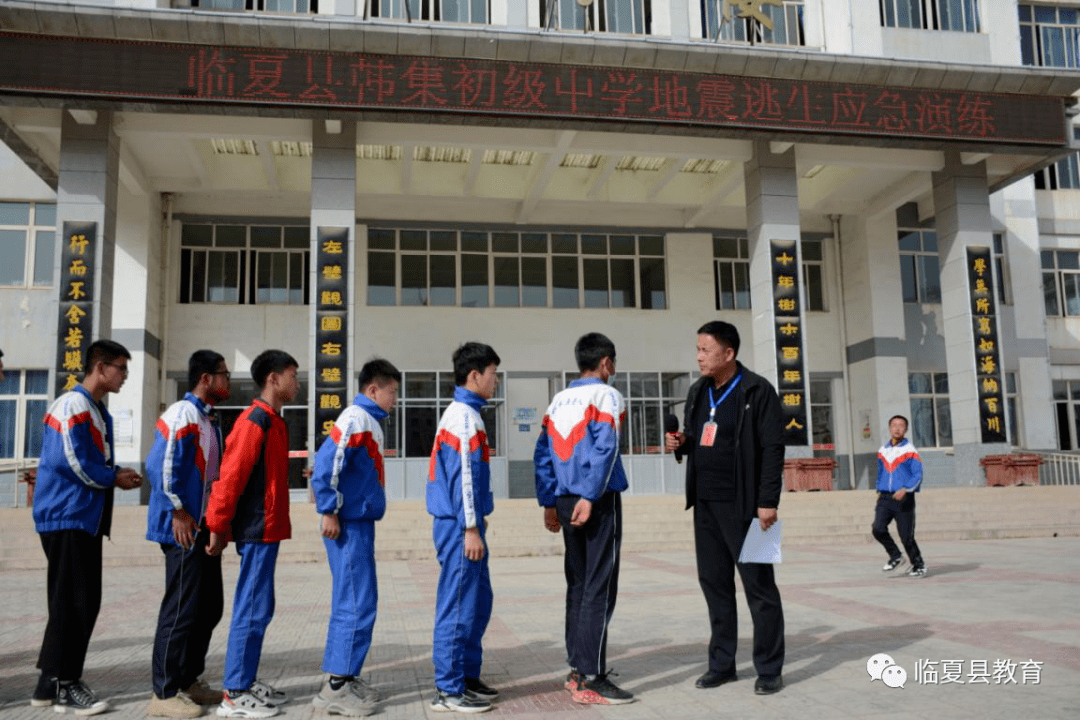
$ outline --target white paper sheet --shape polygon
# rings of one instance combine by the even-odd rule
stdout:
[[[782,562],[782,552],[783,520],[778,520],[766,531],[762,531],[759,520],[755,519],[751,524],[744,541],[738,562],[743,563],[759,563],[776,564]]]

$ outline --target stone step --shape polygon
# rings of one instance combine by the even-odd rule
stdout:
[[[918,538],[928,540],[986,539],[1020,537],[1080,536],[1080,487],[1039,487],[993,488],[930,488],[919,494]],[[856,491],[784,493],[780,513],[785,522],[785,544],[794,545],[872,543],[869,527],[873,517],[874,492]],[[684,511],[684,498],[677,496],[626,496],[624,500],[624,551],[633,552],[692,549],[692,513]],[[562,552],[561,536],[544,530],[541,510],[532,499],[498,500],[488,528],[489,549],[497,556],[553,556]],[[430,520],[422,501],[392,501],[375,534],[377,559],[432,559]],[[160,548],[144,540],[146,515],[145,507],[125,506],[115,509],[112,537],[104,545],[105,565],[161,565]],[[0,569],[43,569],[45,561],[28,508],[0,509]],[[288,562],[325,562],[325,554],[313,505],[298,503],[292,506],[293,538],[282,544],[280,558]]]

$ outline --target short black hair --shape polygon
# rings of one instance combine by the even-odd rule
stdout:
[[[394,365],[387,360],[380,358],[373,358],[364,364],[361,370],[359,378],[359,387],[361,391],[373,382],[377,383],[381,386],[392,380],[396,381],[400,383],[402,379],[402,374]]]
[[[888,422],[888,425],[891,425],[892,421],[896,419],[900,419],[904,421],[905,425],[905,430],[911,427],[907,417],[900,414],[898,414],[891,417]]]
[[[609,338],[600,333],[594,332],[582,336],[575,344],[574,352],[579,371],[584,372],[597,369],[604,358],[610,358],[614,362],[616,358],[616,352],[614,344]]]
[[[712,336],[719,344],[731,348],[737,357],[740,347],[740,339],[738,331],[736,327],[730,323],[718,320],[714,320],[706,323],[698,329],[697,335],[706,334]]]
[[[190,356],[188,364],[188,390],[193,391],[197,386],[203,374],[215,374],[220,363],[224,361],[224,357],[220,353],[210,350],[203,349],[195,352]]]
[[[265,350],[254,359],[251,366],[251,376],[260,390],[264,388],[267,377],[272,373],[281,373],[289,367],[299,367],[298,362],[287,352],[280,350]]]
[[[482,373],[492,364],[499,365],[501,361],[498,355],[491,346],[476,342],[467,342],[455,349],[452,358],[456,386],[464,386],[472,369]]]
[[[84,372],[90,373],[98,362],[109,364],[120,357],[131,359],[131,354],[124,346],[114,341],[105,339],[101,339],[94,342],[88,347],[86,351]]]

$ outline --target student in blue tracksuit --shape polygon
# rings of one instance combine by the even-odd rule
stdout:
[[[102,589],[102,537],[110,533],[114,488],[133,489],[141,485],[141,478],[133,469],[116,467],[112,419],[103,401],[108,393],[117,393],[127,378],[130,353],[122,345],[108,340],[97,340],[86,351],[84,380],[53,401],[45,415],[33,511],[33,516],[48,563],[47,580],[48,619],[37,664],[41,674],[30,704],[37,706],[53,706],[56,711],[90,716],[109,710],[109,703],[98,699],[81,679],[89,642],[100,608]]]
[[[153,698],[147,709],[147,716],[174,717],[196,717],[202,714],[201,705],[217,704],[222,699],[220,690],[215,691],[201,678],[212,634],[223,613],[222,558],[205,554],[210,532],[204,527],[204,515],[212,485],[219,475],[224,441],[212,407],[229,398],[231,376],[223,356],[213,350],[197,350],[188,360],[188,390],[184,398],[168,407],[158,421],[154,442],[145,464],[150,491],[146,540],[159,543],[165,559],[166,582],[155,634],[152,661]]]
[[[474,713],[488,711],[497,692],[481,681],[482,653],[481,641],[491,615],[493,597],[488,568],[488,555],[485,543],[486,516],[492,511],[488,443],[481,410],[496,392],[499,357],[489,345],[469,341],[452,354],[456,386],[454,399],[440,419],[432,453],[427,491],[427,509],[433,518],[433,536],[440,567],[433,643],[436,695],[431,705],[432,711]]]
[[[608,381],[615,373],[615,347],[611,340],[598,332],[583,335],[575,344],[575,357],[582,375],[554,397],[544,417],[534,456],[537,498],[544,511],[545,526],[553,533],[562,528],[565,547],[564,568],[567,585],[565,636],[570,673],[565,684],[575,702],[586,704],[623,704],[635,701],[634,696],[609,681],[606,665],[607,630],[616,602],[622,529],[621,494],[628,487],[619,452],[621,424],[625,415],[624,398]]]
[[[917,451],[911,442],[905,438],[908,427],[908,420],[903,415],[895,415],[889,420],[890,440],[878,451],[877,501],[872,529],[873,537],[886,548],[889,558],[882,571],[891,572],[903,562],[901,553],[888,530],[888,525],[895,518],[898,532],[912,567],[906,575],[912,577],[924,577],[927,572],[926,566],[914,537],[915,521],[915,494],[919,489],[922,479],[923,467]]]
[[[352,404],[342,412],[315,457],[311,483],[332,576],[332,605],[322,669],[328,676],[320,691],[313,699],[313,705],[326,712],[350,716],[365,716],[374,712],[378,697],[359,677],[370,647],[377,608],[377,584],[373,546],[376,521],[382,518],[386,509],[382,422],[396,403],[401,374],[391,363],[383,359],[372,359],[363,366],[359,380],[360,391]]]

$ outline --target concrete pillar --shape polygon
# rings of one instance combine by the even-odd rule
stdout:
[[[357,254],[355,230],[356,216],[356,158],[357,126],[356,121],[312,120],[311,237],[312,266],[310,279],[311,301],[310,341],[306,367],[300,369],[307,372],[309,398],[308,449],[312,456],[322,442],[324,435],[321,421],[317,421],[320,386],[327,388],[333,379],[321,377],[315,370],[322,344],[320,340],[320,310],[325,308],[318,292],[322,270],[319,259],[321,247],[320,236],[344,230],[346,257],[343,264],[345,302],[344,309],[346,313],[343,350],[347,355],[342,368],[345,386],[344,404],[350,402],[357,389],[354,379],[358,349],[355,344],[355,309],[359,299],[356,294],[359,283],[356,276]]]
[[[849,401],[855,471],[851,487],[873,488],[876,476],[876,450],[882,444],[888,418],[895,414],[910,415],[910,405],[902,285],[898,256],[896,212],[892,208],[878,215],[846,217],[841,223],[840,262],[844,287],[843,319],[847,338],[844,361],[848,364],[850,395]]]
[[[96,271],[94,286],[92,319],[93,339],[110,337],[112,332],[114,262],[118,175],[119,171],[119,140],[112,126],[112,111],[75,110],[78,119],[67,109],[62,114],[58,185],[57,213],[58,245],[55,253],[54,278],[60,277],[64,239],[63,223],[96,223],[94,267]],[[57,328],[49,330],[56,336]]]
[[[1041,282],[1040,239],[1033,181],[1029,179],[1009,186],[999,193],[1004,204],[1005,244],[1008,285],[1010,289],[1016,337],[1014,350],[1017,372],[1017,402],[1020,418],[1015,444],[1030,450],[1049,450],[1057,447],[1054,419],[1045,311]]]
[[[1008,452],[1006,443],[982,443],[975,359],[975,342],[968,276],[967,248],[971,246],[992,247],[992,228],[985,162],[964,165],[956,151],[946,152],[945,169],[933,173],[933,194],[941,273],[943,335],[945,339],[954,450],[956,455],[955,470],[957,485],[981,484],[984,476],[976,460],[988,454]]]
[[[747,223],[750,258],[751,305],[753,312],[752,337],[744,338],[740,358],[746,365],[779,388],[774,288],[771,241],[794,242],[801,264],[800,228],[795,154],[793,147],[778,148],[776,153],[771,142],[755,141],[753,158],[744,165]],[[805,334],[807,330],[804,303],[799,301],[799,319],[803,340],[801,352],[803,363],[801,395],[806,413],[808,442],[810,425]],[[788,457],[808,457],[812,455],[811,445],[788,447]],[[800,288],[802,281],[801,268],[795,268]]]

